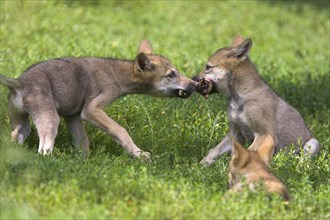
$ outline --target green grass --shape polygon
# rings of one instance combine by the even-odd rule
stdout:
[[[10,126],[7,109],[7,89],[0,86],[0,149],[1,219],[24,219],[47,218],[56,219],[113,218],[188,219],[281,219],[330,219],[330,168],[329,157],[330,135],[329,2],[271,1],[191,1],[149,1],[145,2],[111,1],[76,2],[66,1],[57,2],[45,1],[1,1],[1,18],[0,73],[8,76],[17,77],[31,64],[56,57],[71,56],[87,56],[110,57],[134,59],[140,41],[146,37],[152,42],[155,52],[167,56],[180,71],[191,78],[202,69],[210,55],[219,48],[230,44],[232,38],[239,33],[255,41],[250,55],[263,78],[273,87],[276,92],[300,111],[309,127],[322,146],[320,155],[314,159],[282,154],[276,155],[271,169],[287,186],[294,199],[286,207],[277,196],[270,200],[264,193],[252,194],[246,191],[241,195],[231,195],[227,193],[227,177],[229,156],[223,156],[212,167],[202,168],[198,163],[209,149],[218,143],[228,131],[226,115],[226,99],[224,95],[213,95],[207,101],[197,94],[186,100],[174,99],[158,99],[153,97],[132,95],[119,99],[105,110],[108,114],[127,129],[138,146],[152,153],[153,162],[146,164],[131,158],[104,133],[92,126],[86,125],[91,145],[91,154],[85,161],[71,144],[65,125],[61,122],[53,156],[37,156],[38,137],[34,128],[27,142],[22,147],[10,141]]]

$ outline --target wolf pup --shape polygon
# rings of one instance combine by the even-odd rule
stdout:
[[[144,151],[137,147],[125,129],[109,117],[103,110],[108,105],[118,98],[130,94],[146,94],[154,96],[161,96],[187,98],[195,91],[196,82],[180,74],[167,58],[154,54],[150,42],[145,39],[140,45],[138,54],[134,60],[123,60],[107,58],[59,58],[39,63],[30,67],[17,80],[0,75],[0,82],[10,88],[9,103],[9,113],[12,129],[11,137],[21,143],[26,139],[30,132],[28,116],[31,116],[37,130],[39,138],[39,146],[38,153],[43,154],[48,154],[52,152],[57,131],[61,116],[63,116],[73,137],[74,144],[83,148],[83,152],[87,153],[89,149],[89,141],[83,126],[82,119],[96,126],[104,131],[109,135],[130,154],[136,157],[141,157],[145,159],[150,159],[150,153]]]
[[[271,135],[275,142],[275,153],[291,144],[295,145],[298,152],[300,140],[305,152],[311,155],[318,153],[320,148],[319,143],[311,134],[298,111],[279,97],[259,76],[255,67],[250,60],[248,55],[252,46],[251,38],[244,40],[241,36],[237,36],[233,41],[230,47],[222,48],[216,51],[210,58],[202,72],[194,78],[199,84],[197,91],[207,98],[208,94],[220,92],[225,92],[229,97],[228,116],[230,132],[236,140],[242,143],[244,141],[253,142],[249,149],[257,150],[267,135]],[[215,147],[209,151],[207,156],[200,162],[205,165],[209,165],[213,163],[216,157],[230,151],[231,143],[229,136],[227,134],[224,139]]]
[[[274,142],[273,138],[268,134],[263,140],[259,147],[256,151],[247,150],[239,144],[236,140],[232,139],[232,158],[229,165],[229,172],[228,176],[229,182],[229,186],[231,191],[240,191],[244,186],[245,183],[250,190],[255,191],[256,189],[256,185],[263,183],[267,192],[272,193],[276,193],[283,197],[283,199],[288,201],[290,198],[288,191],[284,184],[273,175],[269,171],[268,167],[272,159],[274,148]]]

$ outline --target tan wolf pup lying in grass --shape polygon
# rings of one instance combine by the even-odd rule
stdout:
[[[11,134],[20,144],[26,139],[30,132],[30,127],[28,117],[31,116],[33,121],[36,126],[39,138],[39,153],[48,154],[52,152],[61,115],[65,119],[76,146],[82,146],[86,154],[89,148],[89,141],[81,120],[86,121],[101,129],[109,135],[131,155],[149,160],[151,155],[137,147],[126,130],[107,115],[103,109],[118,98],[130,94],[146,94],[154,96],[161,96],[187,98],[195,91],[196,82],[180,74],[178,70],[172,65],[168,59],[160,55],[154,54],[150,42],[145,39],[140,45],[138,53],[134,60],[130,60],[106,58],[60,58],[50,60],[33,65],[26,70],[18,79],[14,79],[0,75],[0,82],[10,88],[9,103],[9,115],[13,130]]]
[[[232,142],[232,158],[230,162],[228,178],[229,178],[229,186],[231,191],[240,191],[244,186],[245,183],[250,190],[254,191],[258,184],[264,184],[266,191],[270,193],[276,193],[283,197],[285,200],[289,200],[290,196],[286,188],[283,183],[272,174],[270,172],[268,168],[271,161],[274,149],[274,141],[272,137],[268,134],[263,140],[259,147],[256,151],[251,150],[247,150],[243,147],[235,140],[231,136]]]
[[[252,39],[243,39],[240,35],[233,40],[230,47],[222,48],[218,50],[211,56],[204,69],[199,75],[193,79],[199,82],[197,91],[206,97],[211,93],[218,93],[223,92],[227,94],[229,98],[228,111],[228,117],[230,130],[230,134],[241,143],[245,141],[252,143],[250,149],[257,150],[267,135],[271,135],[275,143],[275,153],[293,143],[299,153],[300,149],[299,140],[302,144],[302,147],[307,154],[313,155],[319,152],[320,147],[318,141],[312,136],[303,119],[296,109],[287,103],[276,94],[262,79],[258,74],[256,68],[250,60],[248,55],[252,46]],[[215,147],[211,149],[201,162],[203,165],[209,165],[213,163],[216,157],[230,151],[231,145],[231,141],[228,133],[223,140]]]

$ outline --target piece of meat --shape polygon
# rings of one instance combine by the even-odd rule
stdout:
[[[202,76],[200,81],[198,81],[198,86],[196,90],[199,93],[204,96],[205,99],[207,99],[211,90],[212,90],[212,82],[207,80],[203,77]]]

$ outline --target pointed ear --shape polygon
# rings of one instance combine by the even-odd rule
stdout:
[[[141,73],[147,70],[152,70],[154,68],[154,64],[151,61],[146,54],[142,53],[139,53],[136,58],[135,61],[135,63],[137,71]]]
[[[230,136],[232,143],[232,160],[236,165],[241,164],[245,164],[245,162],[248,158],[249,154],[247,150],[231,136]]]
[[[252,48],[252,40],[250,39],[246,39],[241,43],[236,46],[232,47],[229,52],[227,56],[230,57],[234,57],[242,61],[245,61],[247,58],[251,48]]]
[[[149,40],[146,40],[146,39],[142,41],[139,47],[138,54],[141,53],[150,54],[154,54],[152,49],[151,42],[150,44]]]
[[[233,39],[231,46],[231,47],[235,47],[242,43],[243,43],[244,39],[242,36],[238,35]]]
[[[275,145],[274,140],[271,135],[267,135],[264,139],[257,151],[257,153],[262,160],[267,166],[271,163],[273,156]]]

